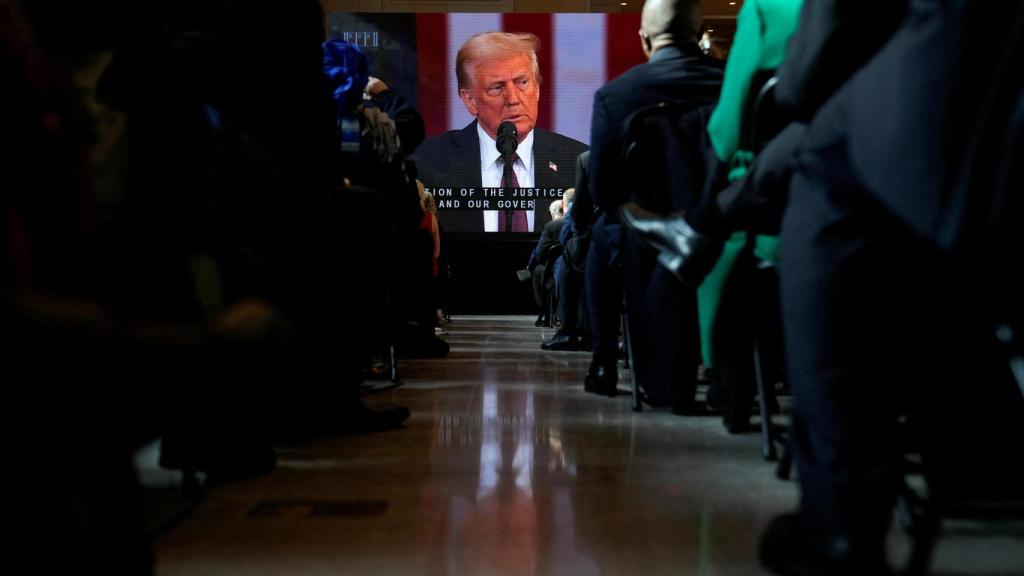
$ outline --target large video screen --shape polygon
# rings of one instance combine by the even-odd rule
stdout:
[[[414,153],[419,178],[436,200],[439,221],[446,232],[536,235],[551,218],[550,204],[560,201],[565,190],[574,186],[577,156],[588,147],[593,94],[604,83],[644,60],[638,35],[640,14],[391,14],[329,13],[328,35],[360,46],[369,59],[371,73],[407,99],[423,115],[427,138]],[[465,46],[461,75],[456,73],[456,58]],[[536,63],[525,54],[535,45]]]

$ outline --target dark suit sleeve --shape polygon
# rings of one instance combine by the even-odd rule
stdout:
[[[775,96],[778,103],[791,111],[797,120],[807,122],[822,104],[889,39],[898,27],[906,11],[906,0],[818,0],[805,2],[801,11],[799,24],[786,50],[786,57],[779,70]]]
[[[557,244],[556,231],[555,227],[550,226],[551,222],[543,228],[542,234],[538,242],[537,251],[538,262],[542,263],[546,261],[548,253],[553,246]]]
[[[475,139],[475,123],[460,131],[454,131],[426,139],[416,150],[413,157],[416,163],[418,178],[428,188],[452,188],[455,195],[451,200],[465,202],[462,198],[457,196],[459,188],[480,188],[480,173],[478,144]],[[482,212],[475,210],[448,209],[439,205],[438,218],[449,233],[484,232]]]
[[[476,136],[476,122],[461,130],[453,131],[426,139],[416,150],[413,156],[416,162],[421,181],[429,188],[438,187],[463,188],[481,188],[481,174],[479,154],[479,143]]]
[[[591,130],[591,146],[589,168],[590,197],[594,204],[607,212],[613,211],[619,203],[616,197],[618,163],[620,159],[621,137],[617,126],[610,125],[608,111],[600,91],[595,94],[593,108]]]
[[[571,209],[565,216],[559,232],[559,242],[562,246],[566,246],[568,242],[573,236],[572,211]]]
[[[594,210],[590,189],[589,176],[589,151],[578,156],[576,165],[574,207],[574,222],[577,234],[582,235],[589,230]]]
[[[787,191],[793,165],[793,158],[804,137],[806,124],[792,123],[767,145],[750,166],[745,177],[732,183],[715,196],[702,203],[688,219],[692,227],[706,235],[725,238],[732,230],[741,229],[763,234],[777,234],[788,198]]]
[[[538,245],[534,247],[528,259],[527,268],[532,271],[535,267],[540,261],[539,256],[539,252],[540,246],[542,239],[538,239]]]

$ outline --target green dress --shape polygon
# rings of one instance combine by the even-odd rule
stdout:
[[[776,69],[782,63],[787,42],[797,26],[803,0],[746,0],[738,15],[737,29],[725,69],[725,74],[719,101],[709,121],[708,133],[717,157],[730,167],[729,180],[733,181],[742,177],[753,156],[753,151],[739,149],[744,107],[754,75],[759,71]],[[702,338],[702,352],[705,365],[715,366],[712,332],[719,307],[722,289],[739,255],[747,243],[747,233],[737,231],[727,242],[718,262],[697,290],[699,320]],[[756,256],[767,261],[775,261],[778,241],[775,236],[756,236],[754,252]]]

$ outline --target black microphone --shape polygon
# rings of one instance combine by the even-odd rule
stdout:
[[[514,123],[506,121],[500,124],[497,130],[496,147],[503,158],[510,158],[516,152],[518,145],[518,131]]]
[[[505,186],[514,179],[513,166],[511,160],[517,149],[518,145],[518,131],[515,125],[511,122],[505,121],[500,124],[497,130],[496,147],[504,161],[503,168],[502,186]],[[512,212],[509,210],[505,210],[506,231],[511,230],[512,222]]]

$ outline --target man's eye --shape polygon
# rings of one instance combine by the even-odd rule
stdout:
[[[488,94],[493,95],[499,95],[502,91],[502,85],[492,85],[487,88],[487,90]]]
[[[524,88],[528,86],[529,84],[529,79],[519,79],[521,80],[517,80],[517,84],[520,88]]]

